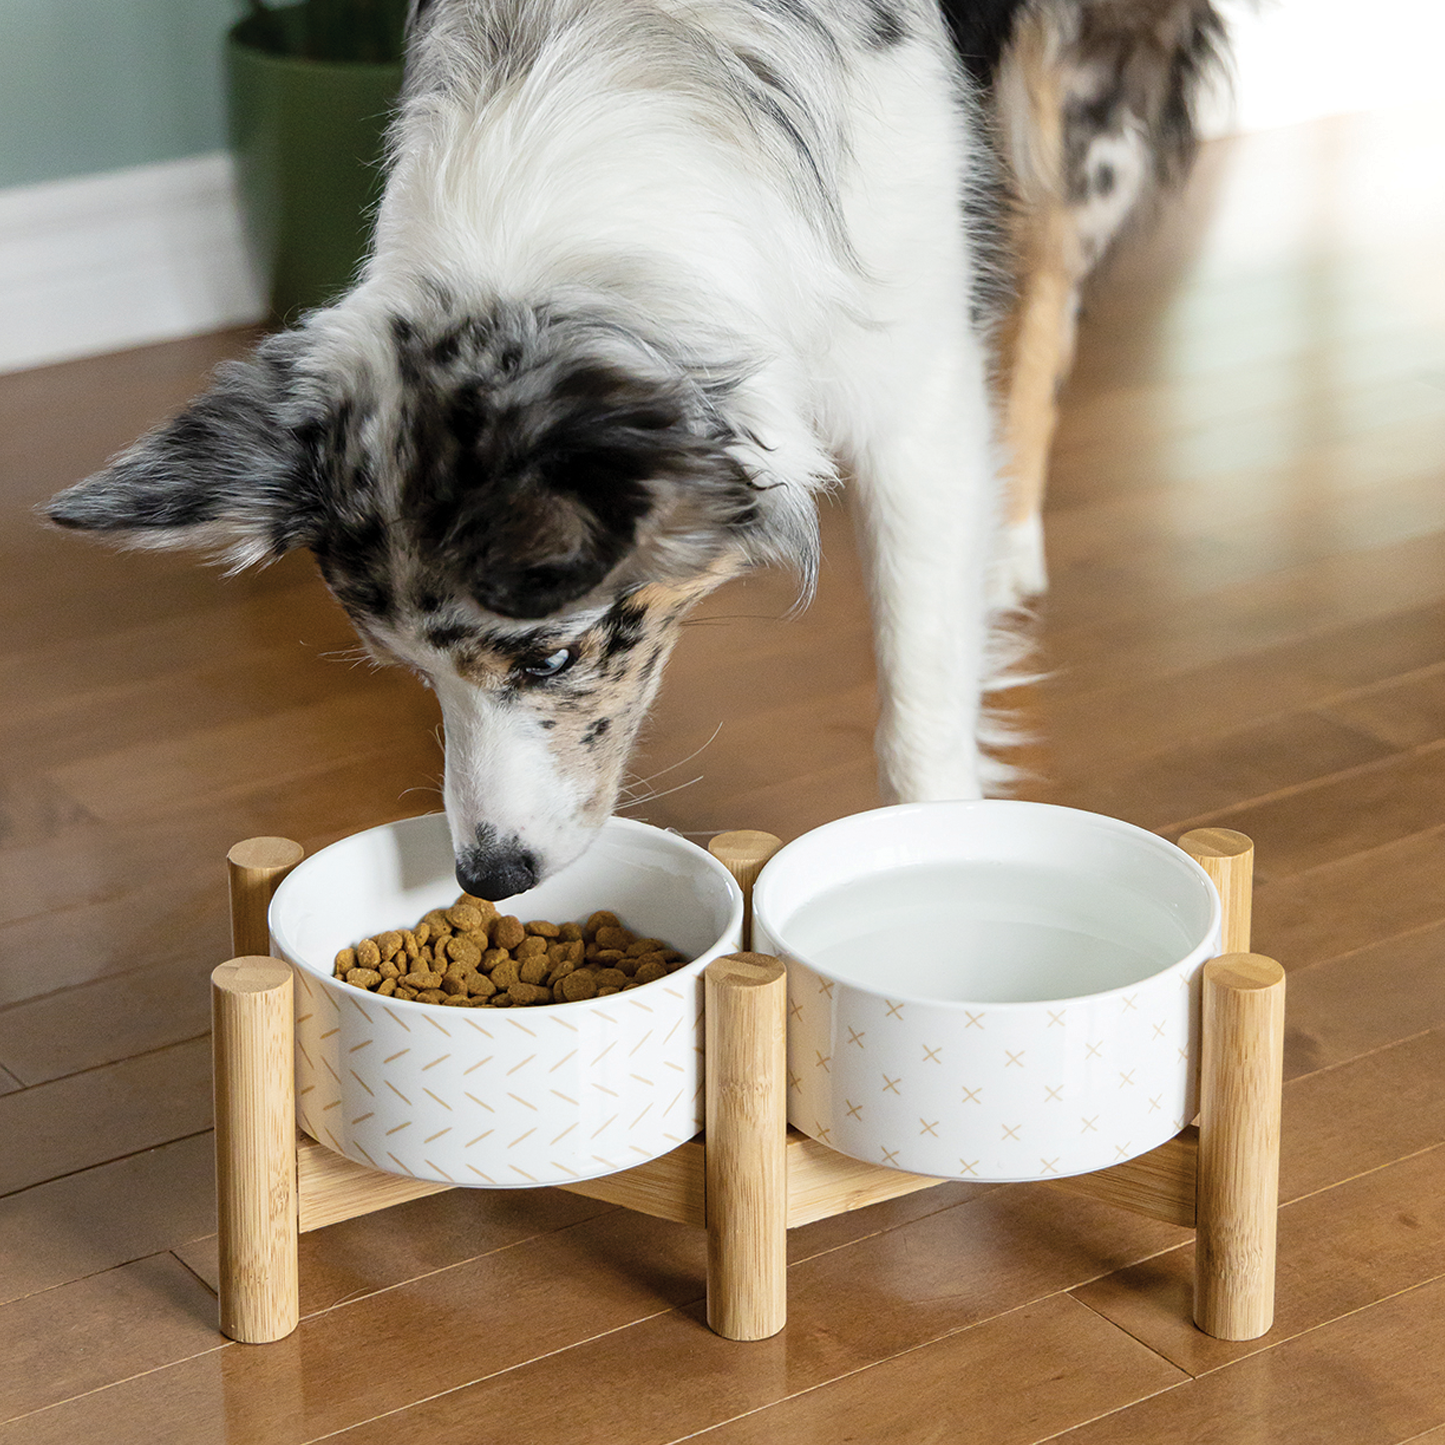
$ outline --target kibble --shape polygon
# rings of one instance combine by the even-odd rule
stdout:
[[[598,990],[595,974],[575,970],[563,977],[555,987],[554,994],[558,1002],[579,1001],[596,997]]]
[[[337,952],[334,976],[354,986],[383,996],[449,1007],[492,1008],[532,1007],[612,996],[664,978],[688,962],[685,955],[656,938],[640,936],[627,928],[614,912],[599,910],[583,922],[527,921],[499,913],[492,903],[464,894],[448,907],[430,911],[411,928],[387,930]]]
[[[534,986],[542,984],[552,971],[552,965],[545,952],[528,956],[523,960],[519,958],[519,979],[521,983]]]
[[[519,919],[510,915],[503,915],[496,918],[487,930],[492,946],[510,950],[516,948],[526,936],[524,927]]]

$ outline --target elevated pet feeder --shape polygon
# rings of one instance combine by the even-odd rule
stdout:
[[[1037,1178],[1140,1214],[1197,1230],[1194,1320],[1208,1335],[1237,1340],[1257,1338],[1272,1325],[1282,1069],[1284,974],[1277,962],[1248,953],[1253,846],[1241,833],[1205,828],[1179,840],[1184,871],[1201,866],[1220,895],[1220,954],[1169,984],[1186,1004],[1146,1023],[1145,1044],[1162,1022],[1170,1050],[1186,1055],[1178,1091],[1162,1142],[1122,1162],[1092,1169],[1099,1153],[1071,1158],[1040,1148],[1026,1170],[1007,1162],[981,1168],[970,1149],[952,1151],[950,1168],[925,1151],[927,1174],[838,1151],[833,1141],[866,1156],[876,1143],[816,1118],[820,1101],[846,1120],[850,1083],[825,1093],[801,1085],[798,1053],[822,1036],[800,995],[831,981],[817,964],[794,960],[790,1009],[788,966],[769,953],[734,952],[723,908],[695,967],[676,986],[701,1008],[682,1027],[688,1057],[702,1044],[700,1134],[636,1165],[599,1149],[609,1171],[586,1179],[575,1151],[546,1183],[708,1231],[708,1322],[730,1340],[765,1339],[786,1323],[786,1229],[963,1177]],[[298,1234],[468,1182],[461,1168],[410,1174],[366,1166],[296,1128],[297,1017],[313,1007],[318,971],[271,957],[267,911],[277,886],[303,858],[299,846],[282,839],[251,839],[229,854],[235,957],[213,973],[221,1330],[235,1340],[254,1343],[280,1339],[299,1322]],[[439,1028],[565,1030],[579,1004],[504,1012],[396,1004],[407,1023],[443,1042]],[[1038,1081],[1039,1098],[1076,1108],[1080,1138],[1091,1148],[1090,1113],[1105,1113],[1099,1075],[1061,1055],[1063,1074]],[[780,844],[768,833],[722,834],[710,847],[750,899],[759,871]],[[789,947],[788,928],[769,900],[788,872],[786,857],[762,881],[758,935],[780,950]],[[1104,998],[1120,1018],[1138,1011],[1129,985],[1073,1000],[1042,999],[1036,1023]],[[848,1027],[883,1041],[886,1006],[876,1026],[827,1016],[841,1031],[830,1052],[849,1054]],[[674,979],[601,1001],[616,1015]],[[434,1132],[455,1129],[456,1101],[443,1091]],[[549,1138],[603,1117],[595,1113],[555,1118]],[[919,1113],[921,1143],[946,1132],[926,1106]],[[390,1002],[353,989],[362,1010]],[[525,1186],[533,1180],[495,1177],[474,1184]],[[794,1118],[815,1136],[787,1126],[791,1091]],[[909,1046],[936,1050],[937,1041],[908,1037]],[[528,917],[549,916],[527,901]]]

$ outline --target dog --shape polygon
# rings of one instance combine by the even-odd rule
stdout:
[[[199,547],[240,568],[305,546],[373,656],[411,668],[437,693],[445,731],[445,800],[461,887],[487,900],[519,894],[578,856],[613,809],[629,750],[688,609],[724,581],[760,563],[795,568],[805,600],[819,565],[816,499],[846,478],[858,523],[880,678],[879,783],[888,800],[971,797],[999,788],[1008,773],[989,748],[988,694],[1002,673],[1010,598],[1008,530],[990,390],[1009,236],[1028,233],[1008,197],[1030,205],[1032,142],[998,140],[1036,120],[1038,67],[1059,65],[1056,97],[1091,95],[1092,150],[1065,126],[1061,151],[1097,181],[1112,135],[1132,157],[1133,89],[1101,90],[1046,49],[1066,18],[1130,9],[1122,0],[959,1],[950,30],[935,0],[416,0],[409,21],[406,75],[371,252],[350,292],[219,371],[208,393],[47,507],[52,522],[136,546]],[[1204,11],[1200,0],[1138,0],[1143,11]],[[973,55],[968,25],[987,11],[986,46]],[[1093,212],[1066,190],[1075,220]]]

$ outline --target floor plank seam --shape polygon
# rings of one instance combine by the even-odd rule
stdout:
[[[1356,1181],[1361,1180],[1432,1153],[1445,1147],[1445,1139],[1402,1155],[1370,1168],[1296,1195],[1281,1200],[1280,1209],[1286,1208],[1327,1193]]]
[[[1445,661],[1437,661],[1401,671],[1368,683],[1359,684],[1332,695],[1323,702],[1312,706],[1331,706],[1344,701],[1353,701],[1406,684],[1445,676]]]
[[[1181,1384],[1196,1378],[1188,1369],[1166,1355],[1125,1325],[1105,1314],[1087,1300],[1078,1297],[1074,1288],[1066,1292],[1070,1298],[1146,1350],[1160,1361],[1180,1371],[1185,1378],[1175,1382]],[[1186,1243],[1162,1253],[1173,1253],[1191,1247]],[[1158,1259],[1159,1254],[1149,1258]]]
[[[1149,681],[1155,688],[1178,683],[1197,674],[1206,674],[1219,668],[1278,651],[1288,650],[1350,632],[1363,626],[1388,624],[1392,619],[1401,619],[1438,611],[1438,603],[1417,603],[1378,614],[1334,622],[1271,638],[1243,652],[1234,652],[1223,658],[1189,662],[1172,669],[1167,666],[1149,670]],[[1133,684],[1114,679],[1097,686],[1063,694],[1069,702],[1104,701]],[[1071,651],[1059,645],[1072,635],[1099,630],[1096,624],[1088,628],[1050,633],[1050,640],[1053,646],[1065,652]],[[1086,676],[1091,671],[1084,659],[1058,672]],[[1291,708],[1267,716],[1274,717],[1285,716],[1296,709]]]
[[[1258,1354],[1309,1334],[1315,1330],[1340,1321],[1385,1302],[1444,1279],[1445,1274],[1429,1276],[1403,1288],[1286,1334],[1275,1335],[1276,1325],[1265,1338],[1268,1342],[1240,1357],[1201,1369],[1197,1374],[1164,1355],[1126,1326],[1114,1320],[1085,1299],[1078,1298],[1076,1291],[1096,1281],[1086,1281],[1064,1292],[1079,1303],[1170,1364],[1185,1371],[1190,1379],[1201,1379]],[[1387,1170],[1445,1147],[1444,1142],[1401,1156],[1396,1159],[1313,1190],[1280,1201],[1281,1212],[1356,1181]],[[1187,1240],[1178,1245],[1162,1251],[1123,1268],[1131,1268],[1162,1256],[1191,1248],[1193,1242]]]
[[[80,1078],[92,1073],[147,1058],[210,1038],[209,1025],[205,1030],[115,1058],[92,1064],[72,1072],[29,1083],[22,1080],[22,1089],[6,1097],[16,1097],[21,1093],[42,1089],[48,1086]],[[159,1142],[175,1142],[168,1140]]]
[[[1424,1431],[1411,1436],[1406,1440],[1395,1442],[1395,1445],[1414,1445],[1418,1442],[1426,1441],[1433,1435],[1437,1440],[1441,1437],[1439,1433],[1445,1425],[1445,1415],[1442,1415],[1441,1420]]]
[[[43,1179],[30,1182],[16,1189],[0,1192],[0,1200],[12,1198],[33,1189],[43,1187],[80,1174],[142,1155],[156,1149],[179,1143],[213,1133],[213,1127],[206,1128],[178,1135],[173,1138],[158,1140],[122,1154],[92,1161],[71,1170],[66,1170]],[[30,1086],[38,1089],[44,1085]]]
[[[1290,874],[1282,875],[1277,879],[1262,879],[1258,881],[1268,884],[1278,881],[1294,883],[1332,870],[1356,865],[1404,844],[1439,838],[1445,844],[1445,824],[1440,824],[1371,844],[1343,856],[1326,859]]]
[[[1287,1098],[1290,1089],[1306,1080],[1319,1078],[1357,1064],[1364,1060],[1416,1041],[1436,1035],[1445,1034],[1445,1025],[1436,1025],[1369,1048],[1349,1059],[1330,1062],[1306,1073],[1291,1076],[1283,1083]]]
[[[213,1299],[219,1299],[217,1289],[177,1253],[177,1249],[182,1247],[186,1244],[198,1242],[194,1240],[184,1242],[166,1251],[176,1262],[202,1286]],[[199,1236],[203,1239],[207,1236]]]
[[[184,957],[154,960],[66,985],[46,992],[0,1003],[0,1017],[21,1008],[67,997],[85,990],[122,982],[156,970],[182,966],[188,962]],[[209,977],[209,970],[205,964],[196,964],[198,977]],[[0,938],[11,924],[0,924]],[[218,907],[217,918],[222,916]],[[26,920],[15,920],[18,924]]]
[[[1445,1277],[1443,1273],[1419,1281],[1402,1289],[1392,1291],[1373,1300],[1312,1324],[1276,1339],[1266,1337],[1268,1344],[1259,1344],[1258,1348],[1192,1376],[1191,1380],[1202,1380],[1256,1360],[1261,1355],[1276,1350],[1398,1299],[1440,1283]]]
[[[1052,466],[1064,483],[1078,466],[1087,473],[1107,464],[1113,453],[1113,438],[1085,435],[1079,438],[1068,433],[1069,418],[1106,398],[1115,405],[1121,403],[1142,423],[1137,429],[1152,442],[1163,436],[1184,441],[1201,441],[1227,423],[1248,424],[1266,420],[1277,411],[1278,400],[1267,395],[1251,400],[1234,391],[1227,412],[1211,413],[1193,421],[1169,418],[1162,401],[1186,379],[1170,377],[1141,388],[1131,384],[1079,392],[1077,402],[1069,404],[1069,391],[1061,392],[1059,402],[1065,415],[1051,453]],[[1382,395],[1392,394],[1404,379],[1424,380],[1430,373],[1411,360],[1385,378],[1361,384],[1361,390]],[[1190,373],[1186,381],[1207,391],[1210,383],[1238,381],[1242,368],[1224,366]],[[1090,503],[1087,496],[1071,504],[1062,485],[1063,496],[1046,510],[1061,519]],[[1086,363],[1095,345],[1107,339],[1090,337],[1081,318],[1079,350]],[[1246,371],[1269,373],[1280,363],[1277,358],[1253,360]],[[1314,402],[1328,395],[1328,387],[1312,386],[1303,393]],[[1111,311],[1121,316],[1128,298],[1110,298]],[[1299,363],[1307,359],[1308,347],[1294,354]],[[1373,436],[1381,427],[1372,423],[1365,435]],[[1140,488],[1131,487],[1116,495],[1134,495]],[[1151,297],[1149,310],[1160,304]],[[1154,490],[1156,484],[1145,482],[1144,487]],[[1175,485],[1190,485],[1193,478]]]
[[[1297,719],[1315,718],[1327,721],[1334,727],[1360,741],[1388,750],[1384,755],[1350,767],[1357,768],[1374,764],[1395,765],[1414,749],[1431,744],[1401,744],[1345,718],[1333,716],[1326,704],[1312,703],[1271,714],[1252,717],[1245,722],[1172,740],[1162,747],[1131,754],[1117,760],[1117,766],[1106,765],[1089,771],[1087,779],[1077,780],[1087,787],[1126,783],[1141,765],[1157,764],[1237,740],[1248,733]],[[1320,774],[1301,783],[1287,784],[1228,807],[1247,806],[1290,789],[1305,788],[1350,772],[1349,768]]]
[[[1046,506],[1043,520],[1061,532],[1082,522],[1086,535],[1114,529],[1113,523],[1135,524],[1130,540],[1153,552],[1178,535],[1178,520],[1157,515],[1157,508],[1181,494],[1207,494],[1215,512],[1231,527],[1257,528],[1277,524],[1292,511],[1292,502],[1274,497],[1259,498],[1276,466],[1268,460],[1255,460],[1221,472],[1204,472],[1158,480],[1117,482],[1093,495],[1069,489],[1069,468],[1058,469],[1062,497]],[[1384,420],[1345,439],[1335,438],[1328,451],[1387,440],[1396,428],[1412,428],[1432,435],[1440,422],[1433,402],[1413,418]],[[1404,487],[1428,492],[1436,476],[1428,460],[1422,459],[1393,478]],[[1395,545],[1442,532],[1432,514],[1421,529],[1405,531],[1378,545]],[[1357,549],[1348,547],[1307,553],[1290,566],[1326,562]],[[1358,482],[1336,495],[1356,504],[1367,500],[1371,482]],[[1191,526],[1192,534],[1217,542],[1225,530],[1211,531],[1217,520]],[[1197,434],[1192,426],[1169,430],[1170,440],[1187,440]],[[1248,425],[1249,413],[1243,411],[1228,418],[1232,426]],[[1251,578],[1263,579],[1284,567],[1248,573]]]
[[[1440,1284],[1445,1278],[1444,1272],[1401,1289],[1393,1291],[1369,1302],[1344,1311],[1328,1320],[1319,1321],[1285,1338],[1270,1343],[1237,1358],[1226,1362],[1194,1378],[1201,1380],[1209,1376],[1216,1376],[1258,1359],[1261,1355],[1288,1345],[1392,1302]]]
[[[1064,1430],[1036,1438],[1031,1445],[1047,1445],[1047,1442],[1063,1439],[1076,1431],[1084,1429],[1102,1420],[1121,1415],[1154,1399],[1187,1388],[1196,1383],[1194,1379],[1186,1374],[1182,1380],[1149,1392],[1137,1399],[1068,1426]],[[1158,1445],[1157,1441],[1150,1445]]]
[[[715,1430],[738,1421],[759,1415],[795,1400],[800,1400],[891,1363],[919,1353],[1030,1308],[1045,1300],[1070,1296],[1067,1289],[1047,1293],[948,1331],[938,1336],[851,1369],[775,1400],[717,1421],[699,1430],[670,1439],[664,1445],[681,1445],[685,1442],[703,1437]]]
[[[1304,963],[1288,965],[1286,969],[1288,980],[1303,978],[1321,967],[1340,964],[1384,946],[1401,942],[1437,931],[1445,924],[1445,911],[1439,916],[1392,933],[1382,933],[1373,937],[1366,943],[1349,948],[1340,953],[1321,956]]]
[[[1296,797],[1327,785],[1397,768],[1404,762],[1445,751],[1445,739],[1438,739],[1430,742],[1396,750],[1385,756],[1320,776],[1302,783],[1288,785],[1201,814],[1174,820],[1153,829],[1157,833],[1179,833],[1203,826],[1218,825],[1250,809]],[[1298,875],[1261,870],[1258,876],[1264,881],[1275,882]],[[1417,835],[1408,834],[1401,837],[1412,837]],[[1390,841],[1399,842],[1400,837]]]
[[[676,1439],[686,1440],[742,1418],[768,1410],[791,1399],[804,1396],[887,1363],[935,1346],[969,1331],[997,1321],[1048,1299],[1068,1297],[1071,1290],[1105,1276],[1100,1275],[1081,1281],[1065,1289],[1051,1290],[984,1317],[976,1319],[890,1355],[818,1382],[804,1391],[799,1391],[748,1411],[713,1422],[702,1430]],[[305,1445],[318,1445],[322,1441],[333,1438],[361,1425],[403,1414],[414,1408],[474,1386],[527,1368],[534,1364],[563,1355],[610,1336],[615,1335],[670,1314],[683,1315],[699,1310],[706,1302],[700,1298],[643,1316],[609,1330],[605,1330],[491,1373],[456,1385],[364,1421],[355,1421],[339,1430],[309,1438]],[[1175,1370],[1180,1368],[1168,1362]],[[677,1445],[675,1440],[668,1445]]]
[[[1027,1301],[984,1319],[975,1321],[932,1339],[869,1362],[759,1406],[713,1422],[699,1430],[670,1439],[664,1445],[682,1445],[686,1441],[698,1439],[724,1426],[764,1413],[795,1400],[801,1400],[845,1381],[864,1375],[875,1369],[966,1333],[983,1325],[1005,1318],[1039,1301]]]
[[[50,919],[61,919],[89,908],[113,904],[125,899],[143,897],[154,888],[154,880],[137,885],[91,896],[73,898],[56,906],[47,906],[34,912],[7,918],[0,922],[0,935],[7,929]],[[97,822],[93,827],[102,835],[114,829],[115,825]],[[196,873],[175,875],[187,879],[200,877],[199,869]]]
[[[1009,1186],[998,1185],[985,1188],[968,1199],[943,1204],[895,1223],[884,1225],[808,1254],[800,1254],[789,1258],[787,1269],[792,1269],[805,1263],[822,1259],[829,1255],[914,1225],[925,1219],[934,1218],[955,1209],[966,1208],[986,1195]],[[928,1198],[927,1191],[918,1191],[912,1198]],[[847,1212],[856,1216],[875,1206],[866,1206],[861,1210]],[[827,1223],[826,1218],[813,1223]]]
[[[191,1240],[181,1241],[167,1248],[120,1258],[106,1264],[102,1267],[81,1273],[0,1301],[0,1311],[24,1301],[33,1301],[44,1295],[90,1280],[99,1278],[143,1261],[169,1255],[199,1281],[208,1292],[215,1296],[215,1290],[175,1253],[176,1249],[184,1247],[208,1236],[200,1235]]]
[[[133,884],[118,885],[113,890],[84,895],[67,894],[63,900],[52,903],[35,912],[4,918],[0,923],[0,936],[6,930],[41,920],[62,919],[87,909],[113,905],[128,899],[142,899],[154,892],[156,881],[154,875],[135,880]],[[166,877],[168,883],[196,884],[205,879],[216,879],[216,896],[223,906],[225,898],[224,852],[229,843],[219,843],[218,848],[219,861],[196,862],[189,867],[182,865],[168,865]],[[101,842],[109,843],[118,828],[132,825],[98,820],[76,828],[76,832],[93,830]],[[160,828],[165,825],[161,820],[146,820],[139,826]],[[266,788],[258,783],[257,792],[266,792]]]
[[[218,787],[183,803],[170,803],[155,812],[149,809],[124,809],[101,819],[103,826],[118,829],[156,825],[164,821],[181,820],[216,809],[220,805],[236,806],[255,796],[262,796],[288,789],[326,774],[363,763],[372,758],[390,757],[395,751],[394,745],[379,745],[334,753],[322,759],[295,768],[257,773],[254,779],[239,780],[229,785]]]
[[[581,1217],[568,1224],[502,1243],[493,1248],[384,1285],[355,1292],[318,1309],[304,1313],[302,1319],[316,1319],[363,1301],[376,1299],[390,1293],[504,1253],[509,1250],[588,1226],[605,1217],[622,1212],[621,1207],[599,1204],[597,1212]],[[684,1309],[699,1301],[691,1300],[678,1307]],[[653,1314],[668,1313],[664,1309]]]
[[[420,1398],[362,1420],[353,1421],[341,1428],[308,1438],[302,1445],[316,1445],[366,1425],[400,1416],[413,1409],[517,1372],[538,1363],[564,1355],[571,1351],[673,1313],[680,1313],[688,1309],[686,1305],[655,1312],[542,1353],[504,1368]]]
[[[196,1351],[192,1354],[140,1371],[89,1390],[82,1390],[71,1396],[0,1420],[0,1426],[8,1426],[62,1408],[163,1372],[226,1349],[237,1348],[234,1343],[218,1334],[217,1342],[208,1348]]]
[[[228,630],[239,610],[250,610],[255,604],[247,598],[230,598],[187,610],[183,618],[151,619],[112,630],[105,628],[103,618],[92,616],[93,631],[84,638],[70,638],[5,654],[0,663],[21,673],[47,680],[47,662],[52,659],[64,660],[67,653],[82,656],[92,653],[101,637],[114,649],[141,650],[149,662],[172,655],[167,644],[178,630],[187,633],[219,627]],[[328,597],[318,576],[288,583],[269,594],[269,605],[280,615],[294,616]],[[163,662],[157,670],[114,677],[100,685],[107,692],[153,687],[164,689],[170,680],[195,672],[198,663],[194,658],[177,660],[173,665]],[[29,699],[33,711],[13,716],[17,724],[41,723],[64,716],[76,698],[94,694],[91,689],[74,688],[36,706],[34,698]],[[290,655],[298,647],[324,660],[327,654],[315,651],[321,644],[279,639],[249,647],[246,655],[259,658]],[[314,611],[308,620],[316,624],[318,617]]]

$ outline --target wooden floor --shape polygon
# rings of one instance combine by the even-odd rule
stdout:
[[[1038,1186],[948,1185],[793,1232],[788,1329],[768,1343],[727,1345],[702,1325],[703,1237],[555,1191],[445,1194],[305,1237],[301,1329],[271,1347],[229,1345],[215,1330],[207,979],[226,951],[223,855],[233,840],[268,831],[318,845],[361,827],[439,806],[433,701],[405,676],[351,666],[349,633],[302,558],[229,581],[180,557],[116,556],[33,526],[28,509],[186,399],[211,364],[246,344],[234,333],[0,378],[0,617],[0,1421],[2,1445],[280,1445],[335,1438],[353,1445],[659,1445],[669,1441],[1011,1445],[1030,1442],[1445,1443],[1445,267],[1445,116],[1335,119],[1211,146],[1183,203],[1121,256],[1091,303],[1059,440],[1048,521],[1054,585],[1037,627],[1050,680],[1012,700],[1036,738],[1023,793],[1109,811],[1170,835],[1205,821],[1244,829],[1258,840],[1257,946],[1286,964],[1290,982],[1278,1324],[1261,1342],[1220,1344],[1188,1324],[1191,1236]],[[787,580],[762,576],[721,592],[686,635],[638,762],[638,816],[696,834],[747,825],[787,835],[872,803],[872,664],[843,517],[834,511],[818,605],[789,621]]]

